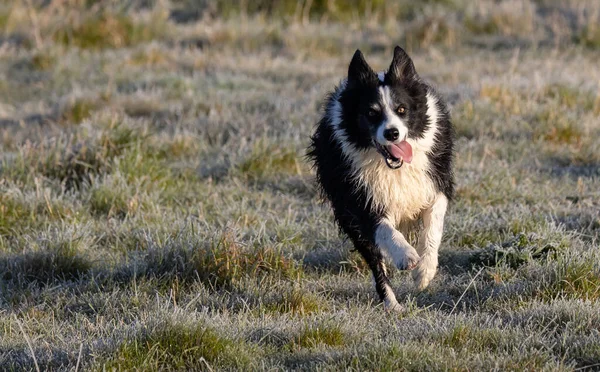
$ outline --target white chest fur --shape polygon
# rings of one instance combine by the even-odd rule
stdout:
[[[437,131],[438,110],[437,105],[437,98],[431,93],[427,93],[427,113],[429,125],[422,138],[417,140],[407,139],[413,149],[413,161],[409,164],[404,164],[400,169],[394,170],[388,168],[380,154],[373,148],[365,151],[357,150],[348,140],[347,133],[340,127],[342,107],[338,99],[347,82],[343,81],[339,88],[335,93],[333,102],[328,108],[328,112],[335,137],[342,147],[342,151],[352,163],[353,173],[352,178],[360,187],[364,187],[374,206],[386,211],[386,216],[395,226],[408,225],[420,217],[423,210],[429,207],[434,203],[436,195],[435,186],[427,173],[430,165],[426,154],[433,148]]]
[[[419,151],[417,143],[411,143],[415,149],[413,160],[410,164],[405,163],[400,169],[394,170],[387,167],[382,156],[374,150],[363,152],[360,157],[355,158],[355,166],[354,179],[360,186],[364,187],[375,208],[380,208],[386,212],[386,217],[396,226],[408,224],[419,218],[423,210],[431,206],[435,199],[436,193],[434,185],[427,173],[429,163],[425,152]]]

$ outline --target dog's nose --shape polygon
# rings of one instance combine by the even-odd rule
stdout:
[[[389,141],[394,141],[398,139],[399,137],[399,130],[396,128],[389,128],[391,129],[386,129],[383,134],[386,140],[387,139]]]

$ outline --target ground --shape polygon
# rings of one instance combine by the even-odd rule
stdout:
[[[512,0],[444,1],[357,1],[354,9],[335,1],[293,1],[292,7],[268,7],[264,0],[237,8],[224,1],[189,1],[75,2],[4,2],[0,4],[0,228],[0,362],[3,369],[98,370],[272,369],[439,370],[576,370],[600,368],[600,24],[600,3],[593,1]],[[402,45],[412,55],[418,72],[448,99],[457,133],[456,164],[457,194],[447,215],[438,274],[426,291],[417,292],[408,272],[394,272],[392,282],[405,313],[387,313],[378,302],[368,268],[335,226],[329,206],[320,200],[304,155],[324,97],[343,78],[354,50],[360,48],[373,68],[386,69],[395,45]]]

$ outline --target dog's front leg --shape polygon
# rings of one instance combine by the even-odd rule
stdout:
[[[423,223],[424,227],[419,238],[417,249],[421,259],[416,269],[412,271],[413,278],[418,289],[422,290],[427,287],[437,271],[438,261],[438,251],[441,241],[443,233],[444,218],[448,203],[447,197],[440,193],[432,206],[423,212]]]
[[[419,256],[416,250],[408,242],[402,233],[397,230],[387,218],[383,218],[379,223],[375,231],[375,242],[378,247],[388,254],[398,268],[402,270],[410,270],[417,266],[419,260]]]
[[[381,300],[384,304],[385,309],[391,311],[402,311],[403,307],[398,303],[390,283],[388,276],[387,268],[384,261],[381,250],[371,244],[360,244],[356,246],[363,256],[372,270],[375,286]]]

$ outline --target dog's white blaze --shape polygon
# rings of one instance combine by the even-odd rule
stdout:
[[[388,86],[379,87],[379,92],[382,98],[383,105],[383,109],[385,112],[387,120],[381,123],[381,124],[378,128],[376,135],[376,139],[380,144],[386,146],[389,142],[384,138],[383,134],[386,129],[396,128],[399,132],[399,137],[402,141],[406,137],[408,133],[408,129],[404,122],[394,113],[395,109],[391,105],[392,102],[391,97],[390,90]]]
[[[384,81],[385,77],[385,72],[379,72],[377,73],[379,81],[382,82]]]

